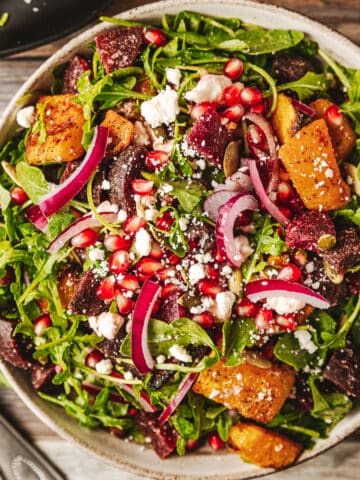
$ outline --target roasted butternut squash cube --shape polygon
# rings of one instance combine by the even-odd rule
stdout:
[[[281,92],[278,97],[277,107],[273,114],[271,118],[272,125],[275,132],[281,144],[285,143],[299,130],[301,125],[300,120],[300,116],[297,110],[294,106],[291,99]]]
[[[244,461],[255,464],[264,468],[273,468],[278,469],[291,465],[297,458],[302,450],[302,445],[283,435],[278,433],[256,425],[245,423],[239,423],[231,426],[229,437],[229,445]]]
[[[107,153],[110,154],[115,154],[128,146],[131,142],[134,131],[134,124],[130,121],[125,118],[112,110],[108,110],[105,115],[105,117],[101,124],[103,126],[109,128],[109,135],[110,143],[108,144]]]
[[[84,149],[81,144],[83,132],[83,125],[85,121],[81,105],[74,103],[73,100],[75,96],[71,94],[61,94],[63,95],[44,96],[40,98],[36,106],[36,118],[39,126],[35,133],[30,133],[26,145],[26,157],[29,164],[38,165],[47,163],[66,162],[77,159],[84,154]]]
[[[343,114],[340,124],[336,124],[330,121],[326,120],[325,115],[326,110],[333,104],[329,100],[320,98],[310,104],[310,106],[315,112],[315,119],[324,118],[327,124],[335,153],[338,161],[341,162],[351,153],[355,146],[356,142],[356,135],[350,123]]]
[[[344,181],[341,175],[332,144],[328,128],[324,119],[318,119],[303,127],[289,140],[279,149],[279,156],[293,183],[299,195],[307,208],[311,210],[317,210],[326,211],[338,209],[346,205],[350,199],[350,191],[348,186]]]
[[[226,367],[222,360],[214,366],[200,373],[193,387],[193,391],[224,405],[231,409],[237,409],[242,416],[260,422],[268,422],[278,413],[291,392],[295,379],[294,371],[285,365],[278,366],[272,365],[268,368],[259,367],[249,362],[245,362],[237,366]]]

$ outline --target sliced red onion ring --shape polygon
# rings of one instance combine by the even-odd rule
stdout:
[[[147,412],[151,413],[156,412],[156,408],[151,402],[149,397],[147,393],[143,391],[140,392],[140,396],[135,393],[132,385],[125,384],[121,383],[122,384],[117,384],[118,387],[125,391],[133,397],[140,405],[145,412]],[[124,379],[124,377],[119,373],[115,371],[113,371],[110,375],[116,378]]]
[[[104,157],[106,149],[108,137],[108,128],[100,126],[96,126],[95,129],[93,138],[89,148],[83,160],[77,169],[69,176],[65,182],[56,186],[52,191],[40,198],[39,207],[44,216],[48,217],[57,211],[78,194],[87,182],[93,172]]]
[[[291,101],[295,108],[298,109],[298,110],[311,118],[313,118],[316,114],[315,110],[311,107],[298,100],[294,98],[292,98]]]
[[[98,218],[94,217],[92,213],[89,213],[76,220],[70,225],[53,240],[50,244],[47,250],[49,253],[54,254],[62,248],[66,242],[76,235],[82,231],[87,228],[91,228],[100,227],[103,225]],[[116,213],[112,212],[103,212],[99,213],[103,218],[106,222],[111,223],[115,221],[117,217]]]
[[[46,216],[44,216],[40,209],[38,205],[31,205],[33,206],[29,207],[25,214],[25,215],[29,222],[30,222],[39,230],[44,233],[46,233],[47,232],[48,220]]]
[[[249,168],[250,176],[252,180],[255,190],[260,200],[268,212],[282,225],[286,225],[289,221],[276,205],[272,201],[268,196],[263,185],[258,169],[255,159],[247,159]]]
[[[163,411],[159,417],[160,424],[164,424],[169,418],[176,409],[192,386],[197,377],[197,373],[192,372],[186,375],[180,385],[177,393],[170,403]]]
[[[225,183],[219,184],[214,188],[214,192],[221,190],[225,190],[232,191],[239,193],[245,193],[250,192],[253,188],[252,184],[251,179],[248,174],[240,171],[236,171],[231,177],[226,178]]]
[[[293,298],[303,301],[305,303],[320,309],[326,309],[330,307],[330,302],[318,293],[303,285],[298,283],[280,279],[263,279],[251,282],[246,285],[245,293],[251,302],[256,302],[264,298],[280,297]]]
[[[204,205],[204,211],[208,218],[215,222],[217,221],[219,213],[219,208],[225,204],[229,200],[234,197],[239,195],[239,192],[234,191],[230,190],[218,190],[213,193],[205,200]]]
[[[83,391],[84,390],[91,394],[89,395],[97,396],[103,388],[97,385],[84,382],[82,384]],[[124,398],[119,395],[120,394],[114,392],[110,392],[109,394],[109,398],[112,402],[124,404],[125,402]]]
[[[216,224],[216,240],[219,251],[236,267],[240,267],[244,261],[234,237],[234,228],[235,222],[240,213],[246,210],[255,210],[258,208],[258,204],[256,200],[252,195],[246,194],[241,194],[230,198],[228,202],[219,209],[219,215]]]
[[[155,363],[148,346],[148,325],[154,305],[161,291],[161,286],[150,280],[146,280],[143,285],[134,307],[132,318],[131,343],[132,349],[132,359],[140,374],[145,374],[151,371]]]

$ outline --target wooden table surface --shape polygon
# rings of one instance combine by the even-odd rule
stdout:
[[[24,435],[35,443],[53,462],[64,474],[64,478],[74,480],[134,480],[138,477],[120,471],[91,456],[78,447],[71,445],[57,436],[44,425],[28,410],[11,390],[6,388],[0,388],[0,410],[20,428]],[[299,480],[304,478],[333,480],[337,479],[354,480],[360,478],[360,430],[354,435],[326,453],[302,465],[297,466],[289,472],[286,471],[267,477],[272,480]],[[298,11],[322,22],[345,34],[360,46],[360,0],[304,0],[300,2],[296,0],[277,0],[264,3],[274,3]],[[0,59],[0,114],[11,97],[17,89],[41,63],[46,58],[69,39],[72,35],[58,41],[11,57]],[[150,2],[145,0],[115,0],[112,5],[107,9],[106,14],[111,14]]]

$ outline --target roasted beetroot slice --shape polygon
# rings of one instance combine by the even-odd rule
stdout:
[[[101,279],[95,276],[96,275],[90,270],[83,273],[75,289],[73,297],[68,307],[69,311],[75,314],[91,316],[95,316],[105,311],[107,311],[108,307],[105,303],[96,296],[96,290],[101,282]]]
[[[318,252],[327,250],[335,245],[336,237],[336,233],[334,225],[330,217],[327,213],[316,211],[306,211],[301,214],[291,221],[286,228],[286,244],[291,248],[295,248]]]
[[[183,307],[179,305],[178,301],[182,293],[176,291],[171,293],[162,301],[160,310],[158,314],[159,318],[169,323],[170,323],[177,319],[185,316],[185,311]]]
[[[187,144],[195,150],[207,160],[211,164],[221,168],[226,145],[231,139],[231,135],[221,124],[221,120],[219,114],[215,112],[208,111],[195,122],[191,130],[186,137]]]
[[[128,146],[115,158],[109,170],[108,179],[110,182],[109,198],[110,202],[117,205],[126,210],[127,214],[131,215],[136,213],[136,206],[131,187],[132,180],[136,178],[141,178],[141,173],[144,168],[144,160],[146,151],[143,147],[137,146]]]
[[[55,374],[54,368],[51,366],[33,365],[31,375],[31,379],[33,387],[38,391],[45,391],[50,393],[54,389],[55,385],[52,384],[52,379]]]
[[[345,278],[347,286],[349,291],[351,295],[356,295],[360,294],[360,270],[357,270],[359,271],[348,273],[346,274]]]
[[[345,282],[337,283],[333,283],[329,278],[327,274],[324,269],[322,260],[318,257],[312,260],[312,267],[308,273],[306,273],[305,282],[304,280],[305,285],[313,289],[325,298],[330,302],[331,306],[335,306],[342,302],[346,296],[346,287]]]
[[[61,93],[66,94],[77,94],[78,90],[77,83],[79,79],[86,71],[90,69],[88,62],[84,58],[79,55],[75,55],[69,64],[65,72],[63,84],[62,91]]]
[[[343,229],[338,235],[336,246],[330,250],[324,253],[323,257],[324,259],[324,263],[328,265],[332,272],[342,275],[360,261],[360,229],[355,227],[350,226]]]
[[[341,390],[352,396],[360,397],[360,355],[352,345],[348,344],[345,348],[333,351],[328,362],[328,363],[323,372],[323,378],[331,382]]]
[[[29,353],[26,348],[23,344],[19,342],[19,338],[13,336],[13,332],[15,327],[14,323],[11,322],[0,317],[0,356],[5,360],[14,366],[19,367],[23,369],[27,369],[31,367],[32,363],[29,358]]]
[[[134,27],[121,28],[113,30],[97,36],[95,40],[96,42],[96,46],[107,74],[116,70],[133,65],[134,62],[140,52],[143,38],[143,29],[139,26],[132,26]]]
[[[150,445],[155,451],[162,460],[167,457],[175,450],[176,446],[177,435],[175,430],[167,424],[160,424],[158,420],[154,414],[139,411],[136,417],[136,423],[138,428],[144,435],[144,437],[150,439]]]
[[[127,334],[125,328],[122,328],[113,340],[105,339],[97,345],[97,348],[106,356],[104,357],[117,358],[121,357],[120,352],[120,348],[123,341]]]

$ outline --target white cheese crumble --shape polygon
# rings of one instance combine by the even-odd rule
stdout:
[[[97,316],[91,316],[88,320],[90,328],[99,336],[104,337],[112,341],[116,336],[124,322],[123,317],[118,314],[113,313],[109,312],[104,312]]]
[[[279,296],[281,297],[276,297],[268,298],[265,305],[267,308],[275,310],[279,315],[284,315],[298,312],[300,310],[305,307],[305,302],[294,298],[283,297]]]
[[[227,77],[223,75],[205,74],[199,81],[197,85],[193,89],[186,92],[184,96],[186,100],[191,101],[195,103],[210,102],[218,102],[222,99],[223,91],[224,89],[232,84],[231,80]]]
[[[121,209],[121,211],[120,209],[117,215],[117,219],[120,223],[124,222],[127,218],[127,214],[125,210]]]
[[[29,106],[23,108],[17,113],[16,118],[18,125],[24,128],[30,128],[32,125],[35,119],[34,114],[35,110],[35,106]]]
[[[180,111],[178,103],[178,96],[176,91],[167,86],[165,90],[160,91],[156,96],[149,100],[145,101],[141,104],[141,114],[150,125],[153,128],[159,127],[163,124],[167,125],[175,121],[177,115]]]
[[[313,354],[317,349],[317,347],[314,343],[312,339],[312,337],[309,331],[305,330],[297,330],[293,333],[295,337],[299,343],[299,345],[302,350],[306,350],[309,354]]]
[[[143,228],[140,228],[138,232],[136,233],[135,238],[135,248],[137,252],[140,256],[146,256],[150,254],[151,248],[151,237],[149,233]]]
[[[104,179],[101,185],[101,189],[104,190],[110,190],[110,181],[106,179]]]
[[[110,359],[103,359],[96,363],[95,368],[98,373],[106,375],[110,375],[113,369],[113,365]]]
[[[166,68],[166,76],[167,82],[171,84],[177,89],[179,88],[181,77],[181,73],[180,69],[176,68]]]
[[[93,262],[95,262],[99,260],[104,260],[105,256],[105,251],[99,248],[96,248],[96,246],[90,246],[89,248],[88,255],[89,259]]]
[[[193,264],[195,265],[191,265],[189,269],[188,274],[189,281],[191,285],[195,285],[198,281],[206,277],[206,273],[203,265],[201,264]]]
[[[161,354],[162,355],[158,355],[156,358],[156,362],[157,364],[161,364],[165,363],[166,359],[166,357],[165,356]]]
[[[188,353],[184,347],[175,344],[170,347],[169,352],[171,356],[182,362],[189,363],[187,362],[192,362],[192,358],[190,354],[188,354]]]
[[[228,320],[231,316],[232,308],[236,298],[234,294],[230,291],[226,291],[224,292],[220,292],[216,294],[215,302],[216,306],[216,315],[218,319],[224,320]]]

